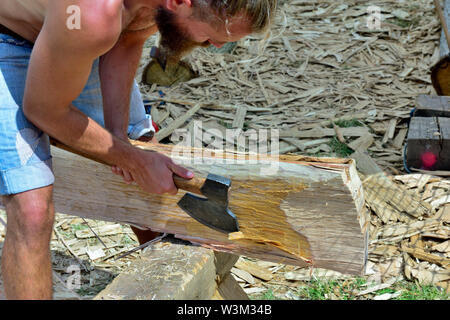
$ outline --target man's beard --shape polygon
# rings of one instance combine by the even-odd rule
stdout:
[[[184,56],[197,47],[207,47],[211,44],[207,41],[200,43],[193,41],[189,35],[177,25],[175,16],[172,12],[162,7],[158,7],[155,20],[160,33],[159,54],[160,59],[164,61],[164,64],[175,64]]]

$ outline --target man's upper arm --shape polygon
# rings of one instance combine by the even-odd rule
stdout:
[[[63,112],[81,92],[89,76],[93,60],[110,49],[117,40],[121,29],[121,16],[122,0],[81,0],[77,1],[69,0],[50,0],[44,24],[34,46],[29,66],[24,101],[24,110],[28,117],[39,117],[43,112],[48,117],[52,114],[57,115],[58,111]],[[80,19],[80,29],[71,29],[66,25],[70,14],[66,9],[72,5],[77,5],[81,14]]]

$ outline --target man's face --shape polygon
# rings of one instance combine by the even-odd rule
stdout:
[[[194,17],[194,15],[187,17],[179,16],[164,7],[160,7],[157,12],[156,17],[156,22],[161,36],[160,47],[161,52],[172,59],[179,59],[196,47],[206,47],[212,44],[217,47],[221,47],[228,42],[236,41],[246,36],[251,33],[249,24],[244,16],[236,16],[229,20],[228,23],[222,22],[219,17],[213,22],[206,22]]]

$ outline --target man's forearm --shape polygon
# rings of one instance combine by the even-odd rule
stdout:
[[[106,54],[101,57],[99,69],[103,99],[105,127],[116,136],[123,139],[127,137],[127,130],[129,119],[130,95],[135,74],[141,57],[143,41],[131,41],[126,35],[122,35],[118,43]]]
[[[116,137],[90,118],[73,106],[70,106],[66,112],[53,117],[44,121],[37,121],[37,125],[44,131],[61,142],[83,153],[90,155],[94,158],[112,165],[116,165],[125,168],[130,168],[134,166],[133,160],[136,149],[128,143]]]

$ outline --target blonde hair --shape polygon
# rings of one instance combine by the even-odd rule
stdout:
[[[196,15],[201,19],[206,20],[211,20],[211,9],[227,24],[228,19],[239,14],[244,14],[249,19],[252,33],[261,33],[267,31],[273,20],[277,6],[277,0],[194,0],[192,1],[194,8],[199,8]]]

